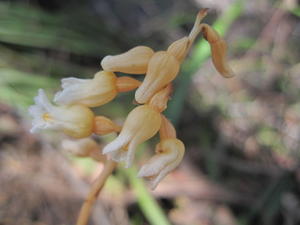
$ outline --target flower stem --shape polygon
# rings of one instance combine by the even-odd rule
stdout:
[[[86,225],[88,222],[89,217],[91,213],[91,210],[94,204],[94,203],[98,196],[107,179],[111,174],[115,168],[117,164],[117,163],[111,160],[107,160],[102,171],[99,175],[96,180],[92,186],[90,191],[85,200],[81,208],[77,221],[76,225]]]

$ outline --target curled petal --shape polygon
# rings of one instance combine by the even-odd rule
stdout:
[[[172,138],[168,139],[163,139],[156,147],[156,154],[147,162],[143,165],[138,174],[138,177],[144,177],[150,183],[151,189],[155,189],[159,182],[171,171],[177,167],[182,160],[185,150],[184,144],[178,139]]]
[[[180,65],[179,61],[174,56],[169,53],[164,51],[159,51],[161,52],[156,52],[150,60],[148,67],[147,73],[141,85],[137,90],[135,94],[135,98],[138,103],[143,104],[149,101],[153,95],[175,79],[179,71]]]
[[[102,68],[107,71],[118,72],[120,72],[132,74],[145,74],[147,70],[148,64],[148,63],[150,59],[154,53],[152,49],[148,47],[144,46],[138,46],[122,54],[113,56],[108,56],[104,57],[101,63]]]
[[[111,158],[118,158],[117,162],[118,161],[126,161],[126,168],[131,166],[135,151],[137,146],[143,142],[147,140],[153,136],[157,133],[160,127],[161,123],[161,117],[159,113],[147,105],[142,105],[144,106],[139,106],[130,112],[126,120],[118,137],[113,141],[104,147],[103,152],[105,154],[109,154],[115,157]]]

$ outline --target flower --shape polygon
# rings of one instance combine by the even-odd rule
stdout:
[[[142,83],[136,91],[135,96],[136,101],[141,104],[147,103],[153,96],[153,95],[159,91],[163,88],[173,80],[174,80],[178,73],[179,72],[180,64],[176,57],[169,53],[165,51],[160,51],[155,53],[152,57],[149,62],[148,69],[145,78]]]
[[[138,177],[144,177],[149,182],[151,189],[155,189],[158,184],[167,174],[178,166],[182,160],[185,150],[184,144],[178,139],[174,138],[170,138],[168,139],[164,139],[157,145],[155,150],[156,154],[147,162],[142,167],[138,173]]]
[[[151,48],[144,46],[137,46],[122,54],[117,55],[113,56],[110,55],[103,58],[101,62],[101,66],[105,71],[120,72],[132,74],[145,74],[147,70],[148,64],[148,63],[154,52]]]
[[[118,137],[113,141],[107,145],[103,149],[103,154],[109,154],[112,159],[116,161],[125,161],[127,168],[131,166],[136,148],[139,144],[147,140],[156,134],[160,128],[161,124],[161,118],[160,113],[153,109],[147,105],[143,105],[137,107],[130,112]]]
[[[99,71],[101,72],[96,73],[93,79],[80,79],[71,77],[62,79],[62,86],[63,90],[57,93],[54,98],[54,102],[58,104],[66,105],[75,104],[81,104],[89,107],[93,107],[102,105],[110,101],[115,98],[118,92],[117,90],[116,83],[117,78],[115,74],[111,72],[103,71]]]
[[[75,138],[81,138],[89,136],[93,132],[94,115],[92,111],[88,108],[82,105],[60,106],[55,106],[49,102],[49,101],[43,89],[39,89],[38,95],[34,98],[35,104],[29,108],[29,112],[33,118],[31,132],[36,132],[42,129],[50,129],[61,130],[68,135]]]

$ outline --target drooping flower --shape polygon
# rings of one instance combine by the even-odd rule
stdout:
[[[154,52],[151,48],[144,46],[137,46],[124,53],[118,55],[110,56],[112,55],[107,56],[102,59],[101,64],[102,68],[107,71],[118,72],[120,72],[132,74],[145,74],[147,70],[149,61],[152,56]]]
[[[43,89],[39,89],[38,94],[34,99],[35,104],[29,108],[29,112],[33,118],[31,132],[36,132],[42,129],[51,129],[58,130],[62,131],[68,135],[75,138],[81,138],[89,136],[93,131],[94,115],[92,111],[88,108],[82,105],[58,106],[51,104],[46,95]]]
[[[155,189],[158,184],[165,176],[179,165],[184,155],[185,149],[184,145],[179,139],[173,138],[164,139],[156,146],[155,155],[148,161],[144,164],[138,173],[138,177],[143,177],[149,182],[151,189]]]
[[[131,111],[128,115],[121,131],[118,137],[113,141],[107,145],[103,149],[103,154],[109,154],[112,159],[116,161],[125,161],[127,168],[131,166],[134,156],[135,151],[138,145],[147,140],[156,134],[160,128],[161,122],[161,118],[160,113],[155,110],[147,105],[143,105],[137,107]]]

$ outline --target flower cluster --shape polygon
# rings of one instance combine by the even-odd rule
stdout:
[[[86,138],[93,134],[102,135],[114,132],[119,133],[118,137],[103,148],[102,153],[107,155],[111,159],[117,162],[124,162],[126,167],[130,167],[133,162],[136,149],[138,145],[153,137],[156,133],[160,133],[160,141],[157,145],[154,156],[142,166],[137,176],[147,179],[153,189],[170,171],[177,167],[183,157],[185,149],[184,144],[177,138],[175,129],[171,123],[162,113],[166,109],[172,90],[172,82],[178,74],[181,64],[185,58],[198,34],[202,32],[204,37],[211,46],[212,60],[219,73],[225,77],[230,77],[234,75],[226,60],[226,44],[220,37],[209,25],[200,23],[208,11],[204,9],[198,13],[194,26],[189,35],[174,42],[164,51],[154,51],[150,48],[145,46],[138,46],[122,54],[104,57],[101,62],[103,70],[95,74],[93,79],[86,79],[68,78],[62,79],[62,90],[56,94],[52,104],[46,96],[43,90],[39,90],[38,95],[35,99],[35,105],[30,107],[29,111],[33,118],[33,124],[32,133],[41,129],[52,129],[59,130],[74,138]],[[135,100],[139,105],[129,113],[122,127],[116,124],[108,118],[94,115],[90,108],[103,105],[111,101],[121,92],[127,92],[135,89]],[[130,77],[116,77],[115,71],[130,74],[146,74],[142,82]],[[76,150],[79,155],[90,155],[91,150],[82,154]],[[95,148],[88,147],[95,152]]]

